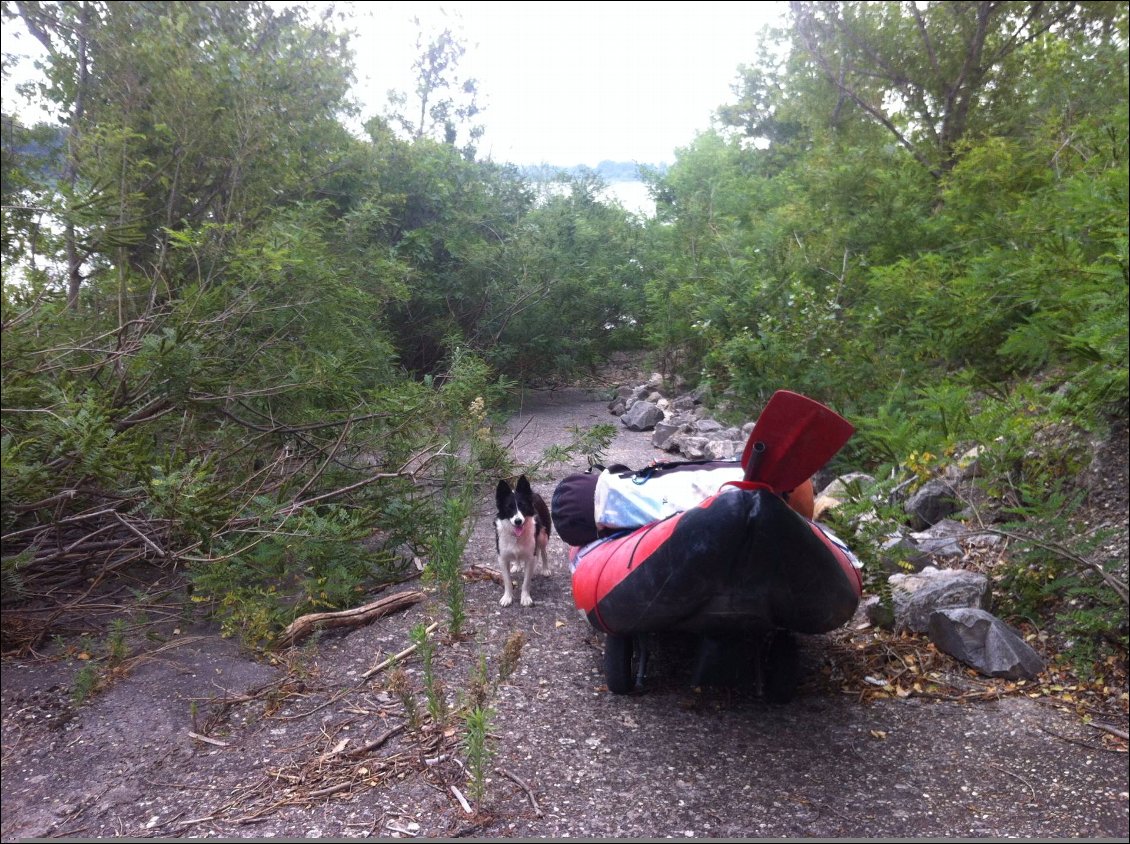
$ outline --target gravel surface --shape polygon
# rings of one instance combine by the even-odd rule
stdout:
[[[404,725],[403,708],[387,687],[387,670],[364,682],[360,674],[408,644],[411,625],[445,618],[435,599],[361,629],[324,635],[275,664],[256,661],[207,626],[181,628],[170,644],[82,707],[70,703],[74,661],[3,662],[3,840],[55,837],[418,837],[537,838],[580,837],[1105,838],[1126,840],[1129,824],[1126,744],[1042,699],[1016,694],[974,702],[916,697],[880,700],[844,693],[830,654],[831,637],[806,637],[801,648],[808,676],[794,704],[770,707],[746,689],[697,691],[687,683],[686,649],[680,640],[659,643],[646,693],[615,697],[603,687],[600,639],[573,607],[564,545],[555,537],[551,545],[552,575],[534,579],[534,607],[499,607],[501,587],[484,577],[467,582],[468,636],[459,643],[438,639],[435,670],[455,706],[482,654],[494,675],[505,640],[520,631],[526,640],[516,671],[492,693],[494,757],[479,812],[465,812],[451,786],[469,794],[460,734],[452,728],[394,732],[376,749],[355,753]],[[567,427],[611,421],[603,395],[573,389],[527,394],[521,413],[510,423],[519,460],[533,459],[548,445],[568,440]],[[606,458],[635,466],[664,455],[649,446],[648,435],[621,431]],[[493,567],[492,509],[485,500],[466,562]],[[548,499],[558,479],[579,467],[557,466],[533,485]],[[423,707],[423,669],[410,657],[402,663]],[[976,683],[954,663],[954,676]]]

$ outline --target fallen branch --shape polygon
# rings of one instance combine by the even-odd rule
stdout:
[[[391,613],[406,609],[426,597],[422,591],[414,590],[386,596],[370,604],[344,611],[307,614],[298,618],[288,626],[280,637],[280,644],[289,647],[317,630],[345,627],[359,627]]]
[[[365,744],[346,754],[346,758],[357,758],[379,748],[384,744],[392,737],[400,732],[404,730],[404,725],[397,725],[387,730],[374,740]]]
[[[1018,780],[1026,785],[1030,791],[1033,799],[1037,799],[1036,791],[1030,782],[1021,776],[996,765],[989,764],[989,767],[999,771]]]
[[[538,819],[543,817],[543,813],[538,804],[531,788],[522,779],[512,772],[503,768],[495,768],[497,773],[511,780],[524,790]]]
[[[351,782],[345,782],[309,792],[308,797],[315,798],[329,796],[352,788],[354,784]]]
[[[220,747],[228,747],[229,743],[194,732],[188,731],[188,735],[192,738],[205,743]]]
[[[386,668],[390,665],[408,656],[417,650],[417,646],[413,645],[406,648],[400,652],[384,660],[380,663],[362,674],[361,679],[367,679]],[[439,622],[435,622],[425,629],[425,633],[429,634],[435,630],[438,626]]]
[[[1033,535],[992,528],[988,528],[987,532],[1023,542],[1027,542],[1058,555],[1063,559],[1095,573],[1109,586],[1124,603],[1130,604],[1130,588],[1127,583],[1120,580],[1097,563],[1079,555],[1059,543],[1045,541]]]
[[[502,584],[502,578],[500,573],[496,569],[476,563],[471,565],[465,572],[465,577],[472,579],[489,579],[498,584]]]
[[[1106,724],[1092,722],[1088,725],[1094,728],[1104,731],[1125,741],[1130,740],[1130,735],[1128,732]]]
[[[215,821],[217,817],[214,815],[211,815],[177,822],[177,826],[186,826]]]
[[[458,801],[465,812],[469,815],[473,815],[474,812],[466,799],[460,791],[455,785],[450,785],[449,788]]]
[[[1120,752],[1109,748],[1099,747],[1082,740],[1072,738],[1061,734],[1040,725],[1039,729],[1044,732],[1063,741],[1094,751],[1097,750],[1104,750],[1110,752]]]

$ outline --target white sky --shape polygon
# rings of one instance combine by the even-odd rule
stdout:
[[[509,2],[386,2],[336,3],[338,10],[351,8],[354,17],[357,90],[366,117],[384,110],[388,88],[411,89],[417,30],[411,19],[418,16],[428,32],[445,19],[468,46],[459,73],[477,79],[485,134],[479,146],[481,156],[518,164],[589,165],[608,160],[656,164],[674,161],[674,149],[688,145],[698,133],[709,128],[713,111],[734,99],[731,90],[739,64],[754,62],[758,35],[764,24],[782,22],[786,4],[779,2]],[[26,33],[15,45],[18,53],[38,46]],[[4,25],[4,50],[12,50],[12,24]]]
[[[708,129],[713,111],[734,99],[731,90],[739,65],[755,61],[757,37],[765,23],[781,23],[787,3],[777,2],[379,2],[356,4],[358,95],[373,105],[368,114],[381,110],[388,87],[406,87],[415,55],[416,28],[410,20],[418,15],[425,27],[446,9],[468,47],[460,67],[463,75],[477,78],[486,132],[479,147],[481,155],[518,164],[590,165],[606,160],[648,163],[674,162],[674,148],[688,145],[698,132]]]

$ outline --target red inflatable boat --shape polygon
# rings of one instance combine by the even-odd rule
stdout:
[[[750,633],[760,645],[756,654],[762,691],[773,701],[788,700],[795,685],[796,646],[792,633],[820,634],[844,625],[856,611],[862,592],[859,560],[835,536],[791,507],[785,497],[825,464],[852,434],[851,425],[823,406],[795,393],[777,392],[766,407],[751,435],[742,459],[745,481],[720,481],[718,491],[694,507],[632,530],[621,531],[572,550],[574,601],[595,628],[607,633],[604,666],[609,689],[615,693],[629,692],[643,680],[646,634],[680,630],[701,634],[707,647]]]

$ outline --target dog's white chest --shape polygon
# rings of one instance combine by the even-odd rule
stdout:
[[[521,533],[516,534],[510,520],[496,520],[496,529],[498,536],[498,544],[499,554],[502,559],[511,560],[529,558],[534,553],[535,539],[535,525],[533,520],[528,520],[525,524]]]

